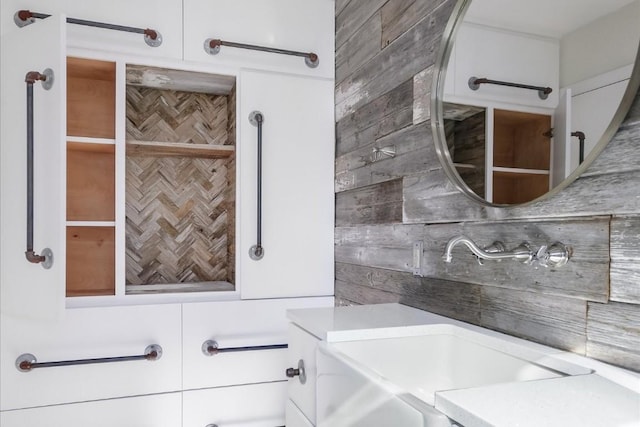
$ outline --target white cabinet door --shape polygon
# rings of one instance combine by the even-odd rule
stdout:
[[[13,411],[0,412],[0,424],[4,427],[109,427],[121,426],[132,427],[179,427],[181,423],[181,393],[172,393],[170,394],[145,396],[53,406]]]
[[[293,402],[292,400],[288,400],[286,406],[286,427],[313,427],[313,425]]]
[[[333,305],[333,298],[314,298],[278,299],[263,300],[212,302],[187,304],[183,305],[183,389],[203,388],[272,381],[282,381],[286,379],[285,372],[287,366],[287,349],[274,349],[221,353],[211,356],[205,355],[202,350],[203,343],[208,340],[215,340],[221,348],[288,344],[286,310],[291,309],[315,307],[328,307]]]
[[[301,361],[304,366],[304,378],[301,374],[288,380],[288,396],[302,412],[312,423],[316,423],[316,379],[317,374],[316,359],[316,351],[319,341],[316,337],[310,334],[294,324],[289,324],[289,338],[290,342],[288,356],[289,367],[298,368]]]
[[[219,427],[275,427],[284,425],[286,394],[286,382],[267,383],[189,391],[183,393],[183,427],[206,427],[212,425]]]
[[[322,77],[333,78],[334,72],[334,1],[264,0],[184,0],[184,20],[190,24],[185,27],[184,42],[185,60],[209,63],[235,67],[246,67]],[[315,68],[309,68],[302,57],[290,56],[222,46],[218,54],[210,55],[204,51],[204,41],[210,38],[240,43],[318,54],[320,64]]]
[[[7,316],[0,317],[0,410],[5,410],[110,398],[176,391],[181,390],[181,307],[178,303],[152,306],[134,306],[70,309],[59,322],[30,321]],[[14,365],[17,358],[24,353],[32,353],[39,362],[48,362],[139,355],[144,354],[145,348],[152,344],[159,344],[163,350],[161,358],[156,361],[141,360],[74,366],[37,368],[29,372],[20,372]]]
[[[555,187],[564,181],[571,171],[571,139],[572,125],[571,121],[572,111],[572,100],[571,89],[563,89],[561,95],[559,104],[554,113],[553,120],[553,139],[551,181],[551,188]]]
[[[17,28],[13,21],[13,16],[16,11],[24,9],[47,14],[64,14],[72,18],[146,29],[158,30],[162,36],[162,44],[157,47],[148,46],[144,41],[142,34],[97,28],[74,24],[68,24],[68,46],[137,55],[181,59],[182,55],[182,0],[156,0],[152,3],[136,0],[113,0],[106,2],[99,2],[80,0],[59,1],[37,0],[26,2],[19,0],[3,0],[1,4],[0,22],[3,34]]]
[[[240,75],[239,90],[239,132],[238,147],[239,181],[238,197],[239,228],[237,258],[238,281],[243,299],[306,296],[333,295],[334,269],[333,251],[334,207],[333,174],[334,146],[333,81],[328,80],[243,70]],[[252,111],[259,111],[263,114],[262,209],[262,242],[265,257],[257,261],[250,259],[249,248],[256,244],[257,220],[257,129],[248,121]]]
[[[1,85],[0,198],[0,280],[2,313],[29,318],[55,318],[64,310],[64,277],[65,263],[64,228],[65,198],[64,189],[66,178],[64,146],[66,126],[66,98],[65,28],[64,17],[54,16],[42,22],[2,35],[1,60]],[[48,68],[54,71],[54,83],[50,90],[45,90],[40,82],[34,83],[34,252],[40,255],[46,246],[53,251],[53,266],[48,270],[25,259],[27,216],[27,142],[27,108],[25,75],[31,71],[42,72]]]

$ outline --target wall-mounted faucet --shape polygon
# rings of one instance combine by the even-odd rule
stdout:
[[[566,264],[570,257],[570,249],[560,242],[556,242],[550,246],[543,245],[535,252],[528,243],[524,242],[512,250],[507,251],[503,243],[498,241],[487,247],[481,248],[471,239],[463,235],[450,239],[446,246],[443,257],[445,262],[450,263],[452,260],[452,250],[457,244],[461,243],[467,246],[474,254],[478,258],[478,262],[482,265],[484,260],[492,260],[513,259],[526,264],[531,264],[536,262],[545,267],[560,267]]]

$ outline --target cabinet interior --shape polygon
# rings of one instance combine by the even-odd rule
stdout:
[[[235,127],[236,117],[235,77],[131,65],[126,65],[126,88],[122,93],[126,99],[118,99],[115,62],[69,57],[67,61],[67,144],[66,293],[68,297],[203,291],[231,291],[235,289]],[[116,117],[117,105],[125,105],[125,117]]]
[[[228,291],[234,289],[235,257],[235,78],[130,65],[127,69],[126,108],[126,136],[127,144],[126,167],[126,294],[207,291]]]

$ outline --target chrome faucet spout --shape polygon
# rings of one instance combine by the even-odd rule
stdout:
[[[443,257],[445,262],[450,263],[452,260],[452,251],[455,246],[461,243],[468,247],[472,253],[482,260],[492,260],[515,259],[525,263],[530,263],[534,254],[525,242],[511,251],[505,251],[504,246],[501,242],[496,242],[489,248],[481,248],[472,240],[466,236],[462,235],[450,239],[446,246]]]

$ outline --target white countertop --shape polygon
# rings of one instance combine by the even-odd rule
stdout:
[[[640,427],[640,375],[572,353],[531,342],[431,313],[398,304],[381,304],[360,306],[320,308],[287,311],[288,318],[294,323],[320,339],[329,342],[349,341],[419,335],[434,324],[448,324],[479,332],[507,347],[515,343],[520,351],[533,351],[543,354],[553,362],[568,362],[593,370],[593,374],[570,376],[554,379],[493,385],[467,389],[438,392],[436,396],[436,408],[466,427],[482,426],[529,427],[567,426],[592,427]]]

